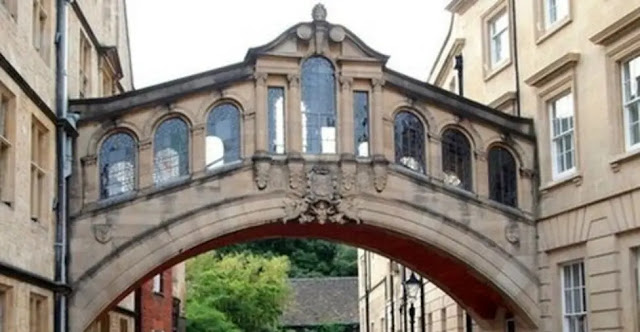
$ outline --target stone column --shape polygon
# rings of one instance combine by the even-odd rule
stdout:
[[[340,76],[340,82],[342,91],[341,96],[341,108],[339,111],[340,116],[338,133],[340,145],[338,151],[342,154],[355,155],[354,130],[354,120],[353,97],[352,88],[353,78],[344,76]]]
[[[302,117],[301,113],[300,76],[297,74],[291,74],[287,76],[289,84],[288,99],[288,107],[286,117],[288,126],[287,127],[287,136],[285,140],[287,145],[287,151],[292,154],[301,154],[302,150]]]
[[[432,177],[438,179],[443,180],[444,176],[441,170],[442,170],[441,138],[437,134],[431,133],[427,133],[427,145],[425,155],[426,159],[425,163],[427,168],[426,173]]]
[[[267,102],[267,89],[266,85],[268,74],[266,73],[256,73],[255,77],[255,146],[256,154],[263,154],[267,152],[267,108],[266,110]]]
[[[371,151],[373,156],[384,156],[384,146],[383,115],[384,110],[383,99],[383,91],[384,79],[372,79],[373,91],[373,100],[372,111],[370,115],[371,125]]]
[[[139,146],[138,167],[138,189],[146,188],[152,186],[153,184],[154,159],[152,145],[152,140],[148,139],[140,142]]]
[[[100,180],[101,176],[97,162],[97,155],[89,155],[81,158],[81,162],[83,170],[82,175],[82,180],[84,184],[84,199],[83,204],[91,203],[96,201],[100,199]]]
[[[489,195],[488,167],[487,158],[487,153],[479,149],[474,151],[473,150],[473,154],[475,163],[475,172],[473,172],[473,187],[477,194],[484,197],[488,197]]]
[[[191,163],[190,167],[193,174],[198,173],[205,170],[206,164],[206,126],[204,123],[193,126],[191,130],[192,144],[191,149]]]

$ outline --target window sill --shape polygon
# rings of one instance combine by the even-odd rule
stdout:
[[[539,188],[541,195],[546,195],[549,191],[558,187],[568,185],[566,184],[572,183],[579,187],[582,183],[583,178],[582,173],[575,171],[558,179],[547,183]]]
[[[165,296],[163,292],[153,291],[154,295],[159,297],[163,297],[164,298]]]
[[[623,164],[624,163],[640,157],[640,147],[638,147],[618,155],[609,161],[610,166],[614,173],[615,173],[619,172],[622,163]]]
[[[557,22],[556,22],[549,27],[546,28],[542,33],[536,40],[536,44],[538,45],[542,43],[544,41],[548,39],[557,32],[572,22],[572,17],[568,16],[563,19]]]
[[[495,67],[494,67],[489,70],[485,72],[484,80],[485,82],[490,80],[494,77],[496,76],[503,71],[512,64],[512,61],[510,56],[509,58],[504,60],[500,63],[496,64]]]

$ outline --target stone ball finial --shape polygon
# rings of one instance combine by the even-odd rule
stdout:
[[[319,3],[314,6],[314,7],[312,11],[312,17],[314,21],[326,21],[327,13],[327,11],[324,5],[320,3]]]

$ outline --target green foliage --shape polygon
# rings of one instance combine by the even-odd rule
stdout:
[[[189,332],[268,332],[277,331],[278,322],[288,298],[289,290],[287,275],[289,264],[286,257],[260,257],[245,253],[221,256],[210,254],[204,254],[194,258],[187,262],[187,291],[186,312]]]
[[[312,239],[269,239],[230,246],[217,251],[218,255],[223,256],[229,253],[233,253],[250,252],[257,255],[263,255],[268,257],[279,256],[288,256],[291,263],[291,268],[288,276],[293,278],[306,277],[316,277],[331,276],[336,277],[353,276],[357,276],[357,254],[355,248],[322,240]]]

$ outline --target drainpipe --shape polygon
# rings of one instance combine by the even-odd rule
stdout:
[[[365,276],[365,303],[366,309],[365,314],[366,326],[365,331],[367,332],[371,332],[370,329],[370,308],[369,297],[370,285],[371,283],[369,279],[370,275],[369,274],[369,255],[370,255],[369,251],[365,251],[364,253],[365,261],[365,268],[364,272]]]
[[[461,54],[455,56],[455,63],[454,68],[457,72],[458,84],[459,95],[464,97],[464,86],[463,65],[463,57]]]
[[[420,287],[421,305],[421,309],[420,307],[421,313],[421,320],[420,318],[421,330],[419,331],[426,331],[425,326],[425,301],[424,284],[424,280],[421,275],[420,278]]]
[[[513,20],[513,48],[514,56],[515,78],[516,100],[516,115],[519,116],[521,115],[521,109],[520,86],[520,82],[519,59],[518,54],[517,31],[516,6],[516,0],[511,0],[510,3],[511,13]]]
[[[67,180],[71,173],[70,146],[71,141],[67,131],[73,133],[75,129],[75,120],[67,118],[68,94],[67,78],[68,64],[68,25],[68,7],[71,0],[56,0],[56,32],[55,36],[56,56],[56,74],[55,78],[56,100],[56,132],[57,174],[56,211],[55,242],[54,246],[55,258],[55,267],[54,280],[60,286],[66,286],[68,281],[67,260],[67,252],[68,246],[67,235],[68,211]],[[54,332],[69,332],[67,293],[60,287],[55,292]]]
[[[395,294],[394,287],[395,289],[394,278],[394,263],[392,260],[390,263],[391,270],[390,277],[390,296],[391,302],[390,307],[391,331],[389,332],[395,332],[395,297],[394,292]]]

